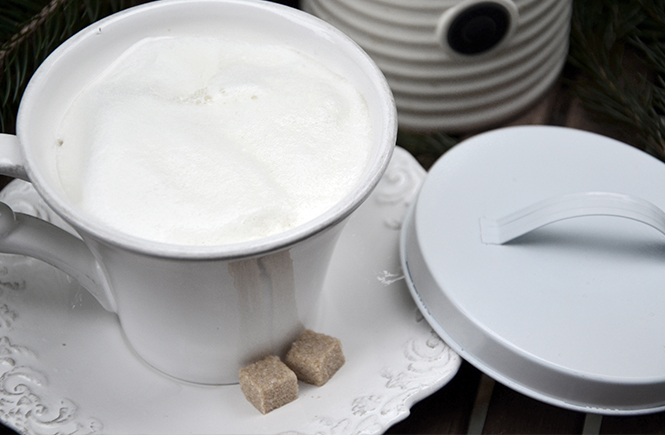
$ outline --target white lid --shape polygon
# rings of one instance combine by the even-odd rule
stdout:
[[[500,129],[472,137],[446,153],[431,169],[402,229],[401,250],[403,266],[412,295],[430,324],[462,357],[498,381],[536,399],[575,410],[612,414],[635,414],[665,410],[665,234],[665,196],[665,164],[626,144],[598,135],[560,127],[531,126]],[[496,230],[512,230],[517,231],[508,238],[527,232],[506,244],[496,238]]]

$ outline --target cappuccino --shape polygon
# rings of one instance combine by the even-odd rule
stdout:
[[[62,121],[58,134],[57,162],[59,178],[68,197],[75,206],[98,221],[130,235],[159,242],[186,245],[217,245],[241,242],[273,235],[306,223],[330,209],[357,185],[369,159],[372,130],[365,99],[352,84],[306,55],[287,47],[199,36],[148,38],[132,46],[76,97]]]

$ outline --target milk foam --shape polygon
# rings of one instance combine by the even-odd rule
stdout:
[[[133,46],[79,94],[65,116],[59,130],[57,163],[61,182],[72,202],[85,213],[123,232],[155,241],[192,245],[228,244],[269,236],[303,224],[331,208],[357,184],[369,157],[371,126],[366,104],[362,96],[349,82],[308,57],[289,48],[204,37],[148,38]]]

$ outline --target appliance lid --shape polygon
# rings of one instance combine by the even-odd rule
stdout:
[[[402,264],[412,296],[434,330],[461,356],[494,379],[529,396],[551,404],[580,411],[610,414],[637,414],[665,410],[665,212],[665,164],[639,150],[607,137],[562,127],[530,126],[499,129],[471,137],[444,154],[429,172],[403,226],[400,249]]]

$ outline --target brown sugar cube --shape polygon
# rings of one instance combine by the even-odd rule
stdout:
[[[296,374],[299,380],[318,386],[324,385],[339,369],[346,362],[342,352],[341,343],[339,339],[309,330],[305,330],[293,344],[286,357],[285,362]]]
[[[266,414],[277,408],[295,400],[298,396],[298,382],[295,373],[291,370],[276,356],[272,355],[254,363],[240,370],[239,375],[241,389],[247,400],[259,410],[262,414]]]

